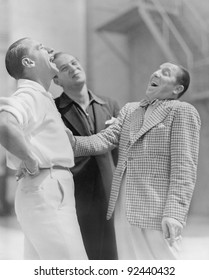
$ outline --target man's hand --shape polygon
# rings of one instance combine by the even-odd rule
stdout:
[[[163,217],[162,221],[162,225],[163,235],[165,239],[169,241],[170,246],[173,246],[174,242],[180,239],[181,239],[181,237],[183,226],[179,221],[173,218],[167,217]]]
[[[107,127],[111,125],[115,122],[116,118],[112,117],[111,119],[106,121],[105,124],[106,128]]]
[[[22,161],[22,162],[19,167],[16,173],[16,180],[18,181],[27,174],[31,176],[37,176],[40,172],[39,165],[38,167],[38,163],[35,159],[31,159],[31,158],[25,161]]]
[[[66,129],[66,133],[67,133],[69,139],[72,146],[73,148],[75,145],[75,138],[73,134],[70,129]]]

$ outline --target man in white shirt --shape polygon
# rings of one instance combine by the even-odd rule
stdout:
[[[28,38],[24,38],[17,41],[10,46],[6,55],[6,67],[9,74],[18,81],[18,87],[16,92],[10,97],[4,97],[0,98],[0,143],[7,149],[7,163],[9,167],[17,170],[18,185],[15,200],[15,208],[18,220],[25,235],[25,246],[24,255],[25,259],[87,259],[76,215],[74,195],[74,183],[70,169],[74,164],[73,152],[67,134],[67,129],[64,125],[54,103],[52,96],[48,91],[52,78],[56,75],[58,70],[53,62],[53,50],[45,47],[35,40]]]

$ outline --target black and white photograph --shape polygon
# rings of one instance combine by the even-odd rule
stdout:
[[[28,260],[30,264],[37,263],[32,276],[59,275],[76,275],[67,270],[62,273],[58,268],[43,269],[37,264],[43,261],[68,261],[89,264],[101,263],[108,264],[123,264],[115,275],[119,277],[162,275],[178,275],[175,265],[188,260],[191,268],[193,261],[209,264],[209,180],[209,0],[4,0],[0,0],[0,268],[11,262]],[[96,273],[89,270],[90,275],[112,276],[111,270],[100,266]],[[148,272],[144,267],[136,266],[137,261],[147,261]],[[154,265],[154,261],[169,261],[169,266]],[[83,268],[79,275],[86,275]]]

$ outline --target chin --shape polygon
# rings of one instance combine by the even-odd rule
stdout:
[[[153,98],[152,97],[152,94],[146,93],[145,96],[149,99]]]
[[[52,68],[51,71],[53,75],[53,77],[59,73],[58,69],[54,68]]]

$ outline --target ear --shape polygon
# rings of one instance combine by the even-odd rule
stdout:
[[[184,89],[184,86],[182,85],[177,85],[174,90],[173,93],[176,95],[180,94]]]
[[[56,75],[53,79],[53,80],[56,85],[60,85],[58,76]]]
[[[22,57],[22,64],[26,67],[31,68],[35,66],[35,62],[29,58],[28,57],[24,57],[23,59]]]

